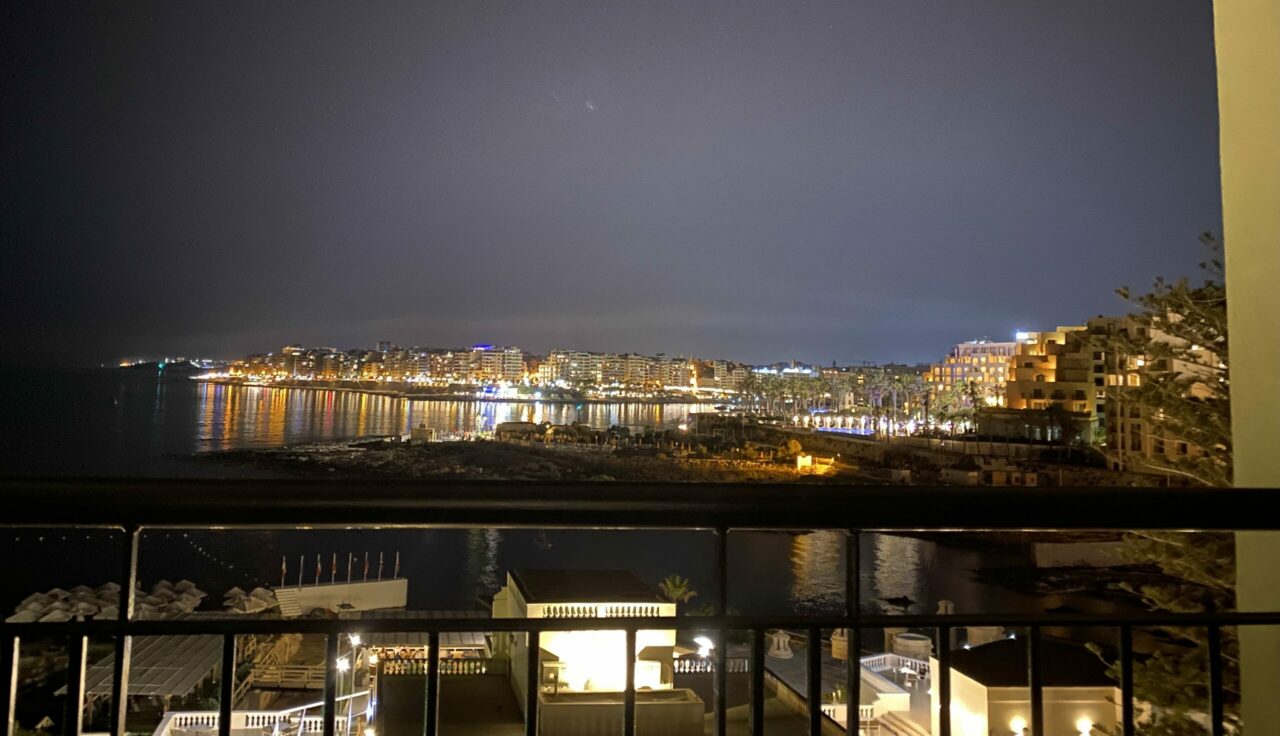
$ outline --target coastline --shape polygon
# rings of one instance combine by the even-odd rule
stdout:
[[[411,401],[542,404],[571,405],[594,405],[633,404],[663,406],[683,404],[713,406],[724,402],[703,400],[696,397],[657,397],[579,398],[556,396],[539,398],[527,397],[481,397],[470,394],[455,394],[423,393],[355,385],[341,381],[291,381],[268,384],[255,384],[242,380],[226,378],[209,378],[191,377],[194,382],[221,385],[269,388],[306,389],[369,394]]]

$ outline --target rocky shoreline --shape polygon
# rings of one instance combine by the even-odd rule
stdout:
[[[858,482],[851,474],[837,473],[819,477],[798,475],[790,464],[755,461],[683,457],[665,453],[580,445],[519,444],[484,440],[414,444],[380,440],[305,444],[265,449],[233,450],[195,454],[195,460],[307,476],[367,477],[474,480],[549,481],[749,482]]]

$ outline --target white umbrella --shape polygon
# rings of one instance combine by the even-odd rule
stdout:
[[[97,592],[102,593],[114,593],[118,594],[121,590],[121,586],[113,582],[108,582],[98,587]]]
[[[40,619],[40,615],[28,610],[23,610],[5,619],[5,623],[29,623],[38,621]]]
[[[49,612],[39,619],[39,623],[53,623],[69,621],[72,617],[67,611],[55,610]]]
[[[100,611],[99,606],[83,602],[77,602],[72,608],[70,612],[74,615],[80,616],[83,615],[92,615]]]
[[[178,592],[181,592],[193,589],[196,587],[194,583],[188,580],[183,579],[173,586],[173,589]]]

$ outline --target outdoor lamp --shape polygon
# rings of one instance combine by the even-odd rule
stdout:
[[[1092,732],[1093,724],[1091,720],[1087,717],[1082,717],[1076,721],[1075,726],[1081,736],[1088,736]]]
[[[1021,716],[1014,716],[1009,723],[1009,727],[1016,736],[1022,736],[1024,733],[1027,726],[1027,720]]]
[[[714,642],[706,636],[695,637],[694,641],[699,647],[698,652],[698,656],[703,657],[709,656],[712,649],[714,649]]]
[[[377,736],[375,728],[369,727],[364,730],[365,736]]]
[[[354,633],[349,635],[350,643],[354,646],[359,646],[361,642],[361,637],[358,633]]]
[[[375,652],[370,652],[367,656],[367,660],[368,664],[372,665],[376,665],[379,660],[378,654]]]
[[[341,672],[347,672],[350,668],[350,662],[348,658],[342,657],[337,660],[336,665],[337,670]]]

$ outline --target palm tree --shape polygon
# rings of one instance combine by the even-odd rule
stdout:
[[[678,604],[687,602],[697,596],[697,592],[692,587],[689,579],[673,573],[669,575],[661,581],[658,587],[663,598],[669,602]]]

